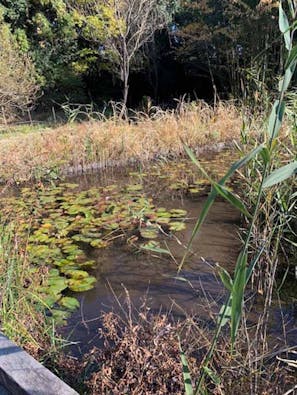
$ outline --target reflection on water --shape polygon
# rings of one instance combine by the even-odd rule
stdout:
[[[199,235],[193,245],[193,252],[190,256],[182,271],[177,275],[177,265],[180,261],[185,251],[185,246],[190,237],[195,221],[201,210],[205,199],[196,201],[185,199],[179,205],[188,212],[189,221],[186,230],[177,234],[179,240],[164,238],[164,242],[171,252],[176,261],[167,256],[157,257],[148,254],[138,253],[133,253],[124,245],[116,245],[104,250],[93,250],[90,254],[90,259],[95,259],[98,264],[95,274],[98,280],[95,288],[81,296],[81,309],[73,314],[64,333],[72,331],[71,340],[81,342],[80,347],[83,352],[98,341],[98,332],[99,318],[101,311],[119,310],[116,300],[117,297],[122,302],[128,290],[133,305],[139,306],[146,294],[151,309],[157,311],[161,309],[165,311],[171,311],[176,318],[193,313],[202,314],[201,304],[205,298],[218,300],[224,293],[221,282],[215,277],[214,264],[218,262],[232,271],[240,246],[240,242],[237,235],[240,216],[238,212],[225,202],[218,201],[214,205]],[[161,201],[161,204],[169,208],[178,206],[178,201]]]
[[[220,281],[216,276],[215,264],[219,263],[232,273],[241,245],[238,235],[240,220],[240,214],[226,202],[218,200],[213,206],[200,233],[193,244],[193,250],[181,272],[177,274],[177,266],[180,262],[185,251],[185,246],[189,240],[195,223],[205,201],[205,195],[198,198],[175,194],[162,187],[162,182],[152,177],[145,179],[145,190],[148,195],[153,196],[159,207],[163,206],[167,208],[181,208],[188,211],[188,219],[186,231],[176,233],[179,239],[164,237],[163,247],[169,248],[173,258],[166,256],[153,256],[148,254],[133,252],[125,245],[117,243],[106,249],[92,250],[88,252],[90,259],[94,259],[98,264],[94,274],[98,280],[95,289],[80,295],[81,308],[73,314],[67,325],[63,330],[63,335],[78,344],[72,347],[72,352],[77,355],[86,352],[95,345],[100,345],[98,330],[100,326],[100,314],[104,311],[114,310],[121,314],[121,305],[125,300],[128,293],[132,303],[136,307],[140,306],[145,297],[152,311],[169,311],[177,318],[194,313],[201,319],[208,320],[207,307],[213,300],[222,304],[225,291]],[[296,334],[295,324],[297,319],[296,306],[288,303],[282,312],[278,305],[274,304],[271,311],[270,318],[271,333],[276,337],[282,335],[282,323],[287,322],[288,338],[288,344],[292,343]],[[83,190],[93,186],[115,183],[125,184],[129,182],[129,176],[127,171],[125,174],[111,173],[106,177],[86,176],[70,180],[80,184]],[[251,323],[257,321],[257,317],[262,308],[261,300],[258,305],[255,299],[254,314],[250,317]],[[179,172],[184,170],[180,167]]]

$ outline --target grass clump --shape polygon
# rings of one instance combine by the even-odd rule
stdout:
[[[55,327],[54,322],[47,318],[44,313],[45,307],[35,290],[40,284],[45,274],[43,268],[37,271],[33,271],[27,256],[27,252],[25,247],[17,235],[16,230],[13,224],[8,224],[1,217],[0,254],[1,265],[0,266],[1,302],[0,319],[1,331],[11,339],[37,357],[44,353],[50,353],[56,350],[56,346],[59,341],[55,336]]]
[[[116,116],[106,120],[81,123],[72,123],[60,127],[27,133],[5,133],[0,140],[0,179],[4,182],[11,179],[17,182],[22,182],[42,178],[49,178],[58,176],[70,166],[75,173],[75,169],[86,169],[95,162],[100,168],[111,165],[125,165],[131,161],[136,161],[143,163],[157,157],[178,156],[184,152],[184,143],[194,148],[199,146],[212,145],[219,142],[227,142],[240,137],[240,130],[242,122],[240,112],[232,103],[220,103],[214,108],[202,102],[194,104],[184,105],[178,112],[157,110],[152,118],[140,113],[134,116],[134,120],[123,120]]]

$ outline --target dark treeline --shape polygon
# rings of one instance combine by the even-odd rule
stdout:
[[[34,102],[42,103],[46,106],[64,102],[87,103],[93,102],[101,105],[109,100],[122,101],[130,106],[138,106],[149,98],[155,104],[173,105],[175,99],[185,94],[210,101],[216,98],[233,98],[248,99],[257,102],[272,84],[274,76],[282,67],[281,42],[277,27],[277,2],[273,0],[160,0],[0,0],[0,13],[1,56],[0,63],[0,103],[2,110],[11,111]],[[13,98],[6,93],[9,83],[13,92]]]

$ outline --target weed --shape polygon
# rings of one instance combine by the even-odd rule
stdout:
[[[0,178],[2,182],[11,179],[17,182],[22,182],[47,177],[53,171],[59,175],[62,171],[67,172],[68,167],[86,169],[95,162],[98,168],[103,168],[107,165],[124,165],[132,161],[143,163],[152,159],[178,156],[184,152],[183,142],[192,147],[210,145],[220,142],[227,142],[240,137],[241,118],[240,113],[232,103],[220,103],[214,108],[201,102],[192,105],[184,104],[180,112],[157,110],[152,119],[140,113],[134,115],[134,121],[120,119],[114,116],[107,120],[73,123],[56,128],[22,134],[16,133],[3,135],[0,141],[0,151],[1,163]]]

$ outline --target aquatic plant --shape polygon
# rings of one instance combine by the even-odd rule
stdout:
[[[278,153],[279,134],[285,111],[285,94],[290,84],[297,65],[297,47],[293,45],[297,10],[292,2],[288,3],[293,23],[290,25],[281,2],[279,8],[279,27],[284,38],[287,55],[284,75],[279,84],[279,95],[273,106],[269,119],[267,133],[263,138],[264,142],[258,145],[249,153],[233,165],[222,179],[218,183],[212,180],[189,148],[185,148],[192,160],[211,182],[212,190],[210,194],[194,229],[189,245],[190,247],[216,197],[221,196],[242,212],[250,220],[241,251],[237,260],[233,277],[223,267],[219,268],[220,277],[228,292],[228,297],[219,314],[216,330],[210,347],[201,365],[201,371],[196,383],[192,382],[188,375],[185,383],[186,394],[198,394],[205,393],[206,389],[204,385],[207,378],[214,383],[213,372],[208,368],[217,345],[222,328],[228,323],[230,324],[231,349],[233,353],[244,307],[244,297],[246,287],[264,250],[271,247],[263,243],[253,251],[252,238],[257,219],[262,215],[261,205],[268,195],[277,194],[276,188],[268,190],[278,184],[287,180],[297,172],[297,164],[295,160],[275,170],[275,157]],[[260,181],[257,187],[256,199],[252,214],[249,213],[242,200],[225,188],[225,182],[238,170],[257,157],[262,163],[260,170]],[[188,370],[187,363],[183,356],[184,368]],[[187,252],[181,263],[181,268],[187,256]],[[270,206],[273,213],[274,207]]]
[[[145,167],[145,171],[133,171],[128,174],[132,182],[137,182],[146,191],[154,191],[154,195],[171,196],[187,196],[191,198],[200,198],[208,193],[211,187],[211,183],[201,171],[197,171],[197,167],[187,158],[180,158],[177,160],[168,160],[164,159]],[[200,157],[200,162],[209,175],[214,179],[220,179],[225,173],[236,157],[238,153],[230,149],[225,149],[218,152],[211,152],[203,153]],[[235,178],[227,181],[229,188],[233,187],[236,183]]]
[[[146,241],[165,237],[166,233],[181,231],[185,228],[186,211],[177,209],[166,210],[155,206],[151,198],[147,198],[142,191],[142,185],[136,184],[130,184],[123,187],[113,185],[81,191],[76,184],[62,183],[55,187],[38,186],[33,188],[22,188],[20,196],[1,199],[1,214],[9,224],[11,220],[15,225],[15,232],[20,237],[28,255],[28,260],[33,266],[29,269],[37,272],[41,266],[46,270],[44,278],[36,289],[42,297],[44,303],[58,319],[61,314],[61,309],[70,311],[76,309],[79,305],[76,299],[67,295],[67,291],[80,292],[88,291],[95,286],[96,278],[91,275],[92,271],[98,263],[88,258],[87,249],[96,249],[105,248],[112,245],[120,240],[140,249],[146,250]],[[155,240],[155,247],[159,248],[160,244]],[[59,309],[51,309],[58,305]]]

